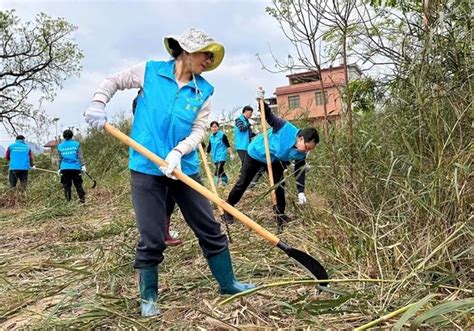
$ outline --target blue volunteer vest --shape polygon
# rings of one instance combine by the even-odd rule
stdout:
[[[243,132],[241,132],[237,126],[236,124],[234,127],[234,144],[235,150],[247,150],[250,140],[250,134],[249,130],[247,130]],[[248,123],[248,119],[242,114],[243,115],[240,115],[238,119],[239,119],[245,123]]]
[[[60,166],[60,170],[80,170],[81,166],[80,161],[78,156],[78,152],[80,145],[80,143],[74,140],[66,140],[58,145],[58,152],[62,158]]]
[[[274,134],[272,129],[268,130],[267,135],[268,137],[270,154],[272,163],[276,161],[287,161],[304,159],[306,157],[306,153],[300,152],[294,147],[299,130],[300,129],[288,122],[276,133]],[[248,153],[252,158],[261,162],[266,163],[265,149],[264,144],[263,134],[259,134],[249,145],[248,149]]]
[[[22,140],[17,140],[9,146],[10,155],[9,170],[30,170],[30,157],[29,159],[30,147]]]
[[[214,163],[227,160],[227,148],[223,141],[224,134],[221,130],[217,131],[215,136],[212,132],[210,136],[211,150],[211,158],[213,163]]]
[[[197,88],[192,80],[180,90],[174,76],[175,60],[166,62],[162,61],[150,61],[146,63],[143,91],[138,95],[131,136],[136,141],[163,159],[165,159],[169,152],[191,133],[193,123],[204,103],[213,94],[213,87],[203,78],[199,75],[195,75]],[[152,175],[163,175],[158,166],[137,152],[129,148],[129,169]],[[185,174],[190,175],[198,173],[200,163],[198,153],[194,150],[182,157],[181,164],[181,169]]]

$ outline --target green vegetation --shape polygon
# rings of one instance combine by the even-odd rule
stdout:
[[[27,195],[2,189],[0,197],[0,328],[172,328],[263,328],[366,329],[370,327],[472,329],[472,200],[472,59],[468,42],[471,30],[465,7],[454,1],[455,7],[440,7],[441,14],[432,16],[430,31],[417,36],[417,50],[408,62],[397,62],[394,75],[384,86],[386,92],[377,110],[353,111],[353,131],[348,131],[346,121],[328,129],[328,135],[310,155],[306,189],[309,205],[297,206],[294,176],[287,176],[288,209],[292,222],[281,235],[282,239],[318,258],[329,270],[332,292],[316,292],[315,282],[277,250],[239,224],[231,226],[234,242],[231,246],[236,272],[241,280],[263,285],[252,292],[223,301],[201,254],[198,243],[178,211],[174,213],[172,226],[186,242],[183,246],[168,249],[160,269],[159,307],[164,314],[152,319],[139,318],[138,290],[132,265],[137,237],[131,204],[126,148],[109,136],[92,130],[82,142],[89,171],[98,181],[97,189],[89,189],[86,204],[67,203],[63,200],[58,178],[54,174],[33,173]],[[248,193],[237,207],[263,226],[275,232],[267,184],[263,181]],[[226,168],[232,184],[237,180],[240,163],[236,160]],[[128,133],[129,122],[122,120],[116,125]],[[219,188],[222,197],[226,197],[231,187]],[[86,189],[91,186],[86,177]]]

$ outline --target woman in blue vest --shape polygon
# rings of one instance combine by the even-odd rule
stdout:
[[[171,195],[167,193],[166,200],[166,215],[165,238],[165,244],[170,247],[173,246],[177,246],[183,244],[182,240],[172,236],[170,229],[171,225],[171,218],[175,208],[175,202]],[[139,95],[142,92],[140,88],[137,94],[137,96],[133,99],[132,104],[132,112],[134,116],[136,109]]]
[[[58,173],[61,177],[61,183],[64,189],[66,200],[70,202],[72,195],[72,184],[74,184],[81,203],[85,203],[85,192],[82,185],[83,181],[82,177],[82,173],[86,171],[86,167],[79,142],[72,139],[73,137],[73,133],[70,129],[63,131],[63,138],[65,139],[57,148],[59,156],[59,168]]]
[[[206,152],[211,154],[211,159],[215,166],[214,181],[217,187],[220,180],[224,186],[228,184],[228,178],[225,172],[224,167],[227,160],[227,156],[229,153],[231,160],[235,159],[227,137],[223,132],[219,130],[219,125],[217,121],[212,121],[210,125],[211,130],[211,134],[209,138],[209,142],[207,147]]]
[[[166,61],[150,61],[139,64],[109,77],[101,83],[84,115],[86,120],[92,127],[101,129],[107,120],[105,106],[117,90],[132,89],[143,89],[138,98],[131,134],[131,137],[167,162],[168,167],[164,168],[159,167],[134,150],[130,149],[129,166],[131,173],[131,190],[137,225],[140,236],[136,252],[134,267],[138,270],[141,301],[141,314],[146,317],[160,314],[156,304],[158,293],[158,266],[163,260],[163,252],[166,247],[164,239],[166,220],[166,194],[170,194],[178,205],[187,223],[192,229],[196,236],[212,273],[219,285],[221,294],[235,294],[255,286],[237,281],[234,275],[226,237],[221,231],[220,225],[215,219],[209,201],[172,175],[174,168],[179,169],[187,175],[200,182],[200,164],[196,148],[203,138],[206,130],[211,107],[211,97],[215,88],[200,75],[205,71],[210,71],[218,67],[224,56],[224,47],[202,31],[191,27],[179,36],[169,36],[164,39],[165,48],[173,59]]]
[[[15,143],[11,144],[7,149],[5,157],[8,162],[9,160],[9,183],[11,188],[16,188],[18,180],[25,190],[28,183],[28,173],[30,169],[36,169],[33,163],[33,159],[32,150],[25,141],[25,137],[22,135],[17,135]]]
[[[275,184],[279,184],[275,189],[277,204],[275,207],[275,212],[277,216],[277,224],[280,229],[285,224],[289,221],[285,213],[286,205],[284,187],[284,181],[280,182],[283,177],[283,173],[289,161],[305,159],[307,152],[313,150],[319,142],[319,138],[316,128],[310,128],[300,129],[288,122],[278,117],[272,113],[269,106],[265,104],[265,114],[268,125],[272,127],[267,133],[274,180]],[[227,202],[233,206],[237,204],[259,169],[263,167],[267,170],[263,134],[259,134],[248,146],[248,156],[245,160],[238,181],[232,189],[228,197]],[[264,98],[264,91],[258,88],[257,93],[257,100]],[[233,218],[230,214],[226,213],[226,219],[231,223]]]

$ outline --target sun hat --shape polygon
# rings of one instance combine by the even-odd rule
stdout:
[[[180,36],[172,35],[166,36],[164,39],[164,44],[166,49],[171,56],[172,54],[172,50],[169,45],[169,40],[172,39],[176,40],[178,42],[182,49],[189,53],[204,52],[211,52],[213,55],[210,65],[206,67],[205,71],[209,71],[213,70],[218,67],[224,58],[225,50],[223,45],[217,42],[211,37],[203,31],[192,27],[185,30]]]

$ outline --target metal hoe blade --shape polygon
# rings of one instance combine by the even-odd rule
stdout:
[[[281,241],[277,243],[277,247],[281,249],[291,258],[310,274],[313,278],[321,280],[328,279],[328,274],[324,267],[314,258],[308,254],[304,252],[297,249],[291,247],[287,244]],[[327,286],[329,283],[321,283],[320,286]]]
[[[95,188],[97,184],[96,180],[92,177],[91,176],[88,172],[85,172],[85,173],[93,182],[93,186],[92,184],[91,188]]]

